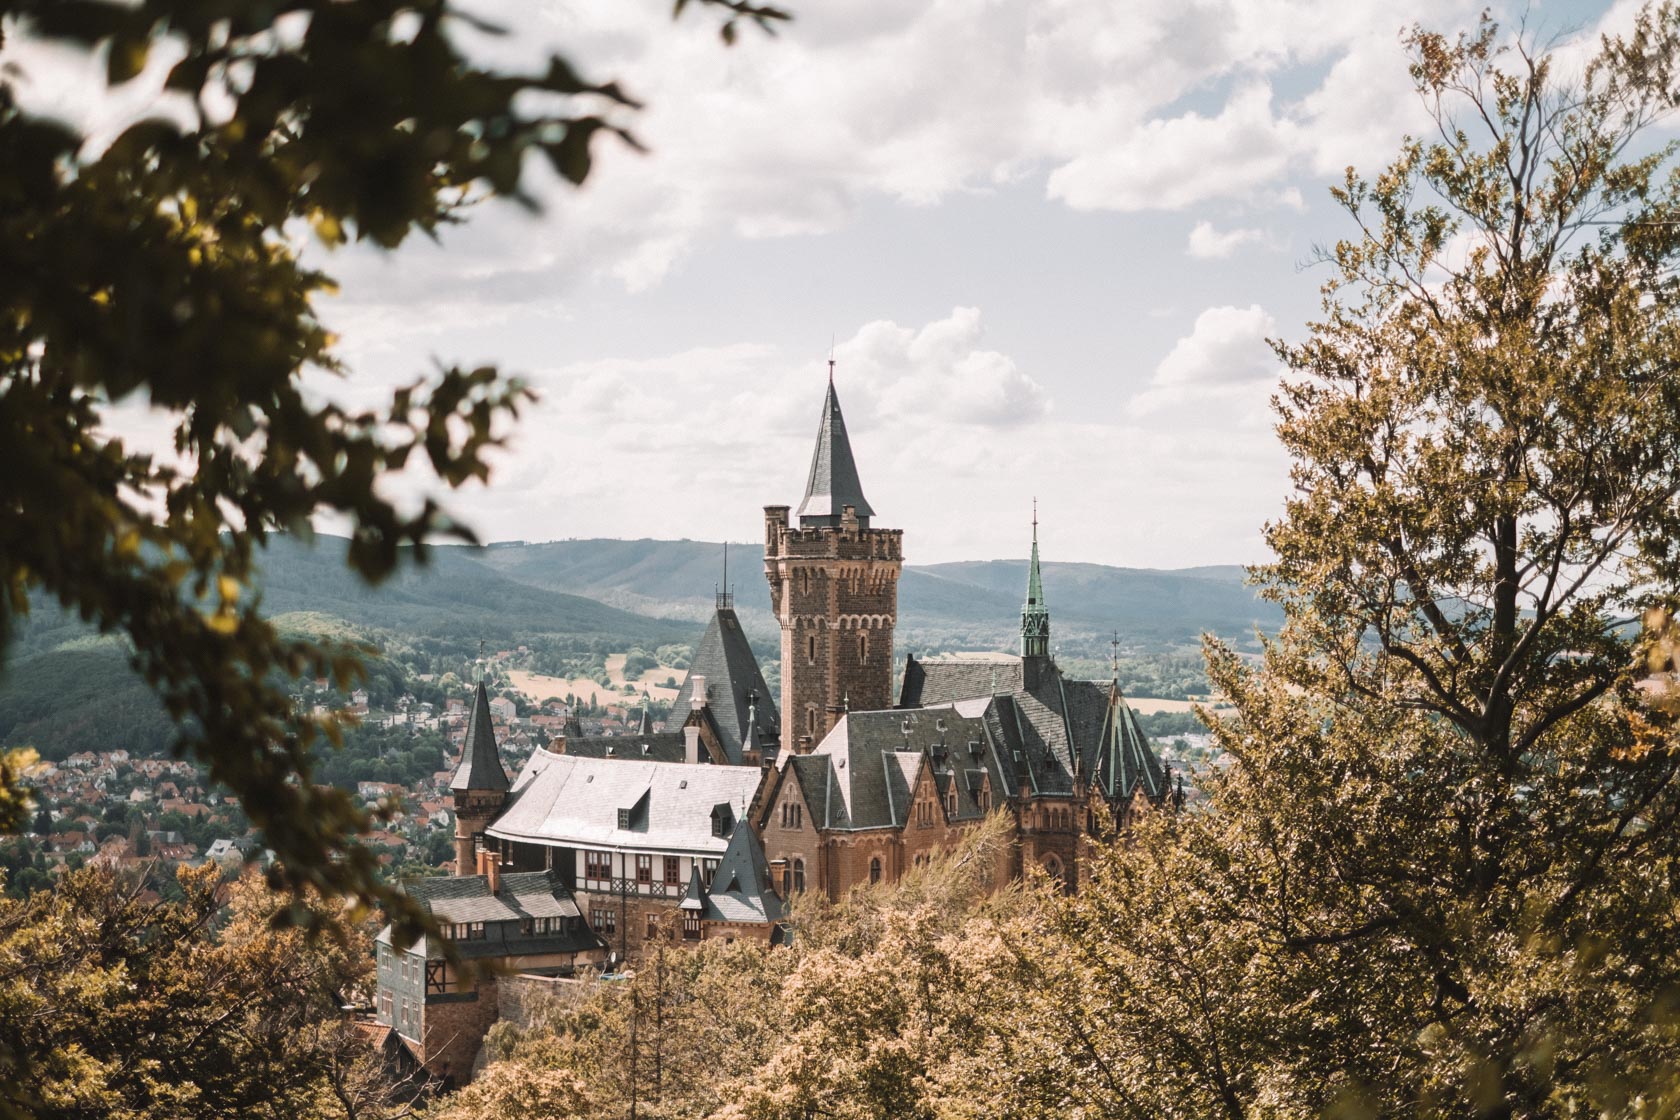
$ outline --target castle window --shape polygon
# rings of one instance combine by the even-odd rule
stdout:
[[[666,885],[675,886],[680,884],[680,861],[678,857],[666,855],[663,859],[663,880]]]
[[[585,851],[585,878],[589,880],[608,880],[611,876],[611,853],[603,851]]]
[[[954,818],[958,809],[958,801],[956,792],[953,790],[948,796],[947,806],[949,815]]]
[[[802,805],[790,802],[782,805],[782,824],[784,828],[796,830],[802,828]]]
[[[870,883],[875,884],[880,883],[882,876],[882,864],[879,857],[875,857],[871,859],[869,867]]]
[[[701,870],[701,878],[702,886],[709,889],[719,864],[719,859],[702,859]]]
[[[802,591],[808,593],[810,590],[810,570],[807,568],[801,570],[802,584]]]
[[[781,893],[784,899],[791,896],[792,886],[792,874],[790,868],[784,868],[781,877]]]
[[[808,636],[808,660],[814,663],[817,655],[816,642],[815,634]]]
[[[860,633],[858,640],[858,657],[860,662],[867,662],[869,651],[869,643],[867,633]]]
[[[631,827],[630,822],[631,810],[627,808],[620,808],[617,812],[617,827],[621,830],[627,830]]]
[[[812,735],[816,735],[816,712],[814,708],[808,708],[807,713],[808,734]]]
[[[793,862],[793,888],[796,893],[802,893],[806,890],[805,877],[805,867],[802,859],[796,858]]]
[[[592,926],[597,934],[610,935],[616,931],[616,912],[610,907],[592,907],[590,913]]]
[[[652,854],[637,854],[636,859],[636,877],[638,884],[652,884]]]
[[[685,911],[683,919],[683,939],[689,941],[700,941],[702,936],[701,915],[698,911]]]
[[[649,940],[656,939],[660,933],[660,915],[656,912],[650,912],[647,915],[645,938]]]

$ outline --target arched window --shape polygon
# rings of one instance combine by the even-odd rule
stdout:
[[[1058,882],[1063,881],[1063,864],[1055,854],[1050,854],[1045,857],[1042,865],[1046,874]]]
[[[882,865],[879,857],[875,857],[871,859],[869,872],[871,884],[877,884],[881,881],[882,873]]]
[[[792,875],[790,869],[784,868],[782,872],[781,893],[784,898],[790,897],[792,884]]]
[[[792,868],[793,878],[793,890],[798,893],[802,893],[806,890],[805,875],[805,867],[802,859],[796,858],[793,862]]]
[[[807,714],[808,734],[814,736],[816,733],[816,710],[813,708],[807,708]]]
[[[860,662],[867,662],[869,651],[869,642],[867,633],[860,633],[858,639],[858,658]]]
[[[815,635],[813,634],[808,636],[808,660],[814,663],[817,655],[817,645]]]

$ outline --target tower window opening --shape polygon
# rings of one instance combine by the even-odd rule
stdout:
[[[858,646],[858,656],[860,661],[867,661],[869,653],[869,644],[868,635],[865,633],[859,635]]]
[[[813,663],[816,659],[817,653],[817,645],[815,635],[808,635],[808,660]]]

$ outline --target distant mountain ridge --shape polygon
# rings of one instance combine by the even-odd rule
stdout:
[[[278,535],[259,556],[259,590],[265,614],[309,612],[338,618],[355,627],[441,641],[511,643],[526,635],[550,635],[573,647],[614,651],[696,641],[724,578],[722,542],[602,539],[472,546],[433,546],[427,565],[404,564],[396,575],[375,588],[364,584],[344,565],[345,540],[321,534],[312,544]],[[1048,562],[1042,567],[1055,647],[1076,656],[1105,656],[1115,633],[1127,652],[1147,654],[1184,649],[1210,631],[1241,647],[1252,644],[1254,630],[1276,631],[1282,613],[1244,584],[1244,569],[1234,565],[1172,570],[1132,569],[1097,564]],[[900,584],[897,643],[901,652],[1015,647],[1027,561],[1010,559],[905,566]],[[761,651],[774,651],[778,635],[763,574],[762,545],[730,544],[728,578],[743,625]],[[19,627],[19,642],[6,654],[14,661],[86,641],[90,630],[49,602]]]
[[[1180,570],[1131,569],[1097,564],[1046,562],[1042,568],[1057,642],[1105,646],[1115,631],[1128,648],[1154,650],[1192,645],[1207,630],[1238,644],[1250,644],[1254,630],[1275,631],[1282,613],[1245,586],[1245,570],[1238,565],[1204,566]],[[587,598],[642,615],[699,622],[708,617],[723,578],[724,546],[721,542],[585,539],[538,543],[513,542],[474,548],[455,546],[437,551],[458,553],[517,583]],[[899,642],[903,647],[1009,648],[1014,642],[1026,579],[1026,558],[906,566],[900,583]],[[728,545],[728,580],[746,628],[762,641],[775,633],[760,544]]]

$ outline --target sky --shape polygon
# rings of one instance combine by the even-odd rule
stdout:
[[[573,191],[532,163],[541,214],[491,202],[435,244],[417,237],[398,251],[306,249],[341,285],[319,308],[353,376],[323,390],[346,401],[372,401],[436,363],[497,364],[538,390],[487,484],[450,495],[444,504],[488,541],[618,537],[760,540],[764,504],[799,504],[831,358],[864,489],[881,526],[902,528],[909,563],[1025,556],[1035,497],[1045,558],[1161,568],[1264,560],[1263,523],[1278,516],[1291,485],[1268,402],[1282,372],[1267,339],[1301,339],[1328,275],[1313,251],[1353,231],[1328,194],[1350,165],[1372,174],[1430,122],[1405,70],[1404,28],[1470,29],[1484,0],[832,0],[788,3],[796,18],[771,37],[747,28],[733,48],[720,44],[713,15],[693,7],[674,23],[663,0],[471,0],[465,7],[511,29],[505,37],[461,34],[472,55],[511,68],[537,68],[556,50],[594,80],[615,79],[647,107],[627,119],[647,153],[603,143],[586,187]],[[1494,13],[1567,51],[1631,22],[1633,3],[1538,1]],[[84,79],[66,59],[24,52],[24,103],[99,123],[147,108],[143,89],[93,112]],[[159,422],[132,406],[113,426],[154,433]]]

